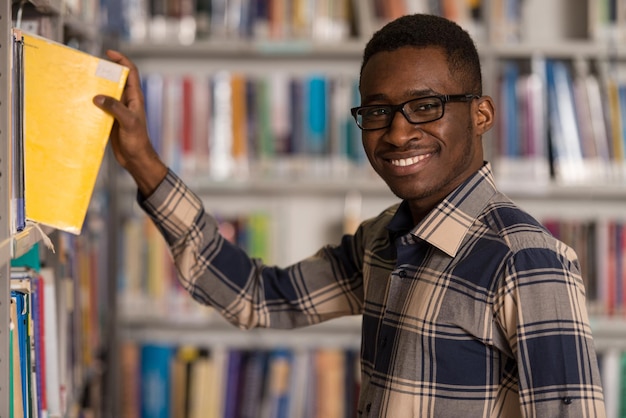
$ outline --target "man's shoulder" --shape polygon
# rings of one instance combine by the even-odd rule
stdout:
[[[514,252],[532,247],[534,248],[547,246],[553,248],[557,240],[540,221],[523,208],[501,193],[497,193],[491,201],[483,213],[480,220],[487,226],[491,233],[495,234],[510,247],[511,251]]]

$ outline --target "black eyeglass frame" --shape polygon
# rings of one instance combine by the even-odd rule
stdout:
[[[416,124],[420,124],[432,122],[441,119],[445,113],[445,104],[449,102],[469,102],[482,96],[471,94],[459,94],[457,95],[437,95],[425,96],[411,99],[396,105],[370,105],[351,108],[351,113],[357,125],[361,130],[370,131],[388,128],[392,123],[396,113],[401,112],[402,114],[409,123]],[[405,112],[404,107],[407,104],[416,100],[430,99],[431,98],[439,99],[442,103],[442,108],[441,115],[436,118],[427,121],[413,122]],[[388,107],[390,110],[390,116],[388,124],[384,126],[373,128],[363,128],[358,121],[358,114],[360,110],[371,108],[376,108],[379,107]]]

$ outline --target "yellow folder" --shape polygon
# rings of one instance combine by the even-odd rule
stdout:
[[[27,219],[75,234],[80,234],[97,178],[113,123],[113,117],[96,107],[91,100],[97,94],[104,94],[120,99],[129,71],[125,67],[39,36],[16,30],[13,35],[23,39],[24,119],[24,181],[25,215]]]

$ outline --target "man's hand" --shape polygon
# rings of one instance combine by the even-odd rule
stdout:
[[[116,51],[109,50],[106,55],[113,61],[130,69],[123,95],[120,101],[108,96],[100,95],[95,96],[93,100],[94,104],[114,117],[115,119],[110,138],[112,147],[115,157],[119,164],[129,172],[136,182],[140,192],[144,196],[149,196],[165,177],[168,169],[160,159],[153,147],[148,136],[143,94],[141,88],[139,73],[133,62],[122,54]]]

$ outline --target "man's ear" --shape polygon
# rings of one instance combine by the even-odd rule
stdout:
[[[482,135],[491,129],[495,122],[495,108],[493,100],[490,96],[482,96],[475,100],[474,107],[474,111],[473,115],[474,119],[474,124],[478,135]]]

